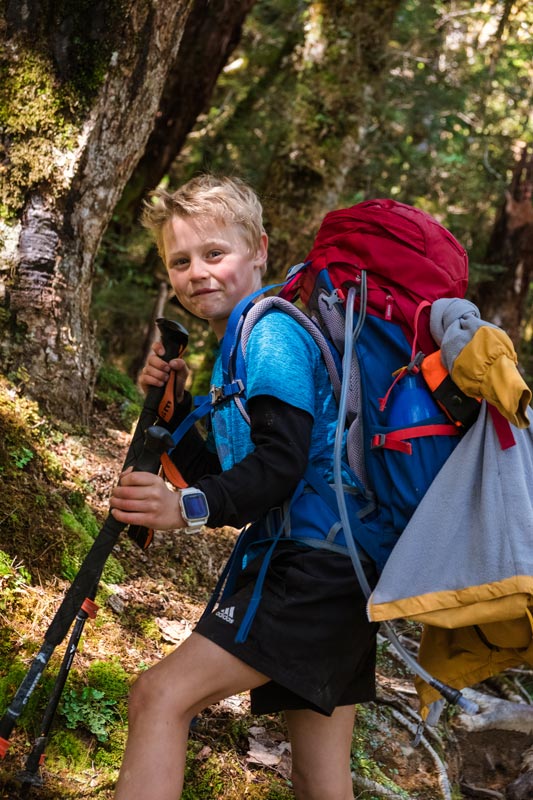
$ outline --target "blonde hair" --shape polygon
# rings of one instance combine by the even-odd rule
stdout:
[[[211,174],[204,174],[192,179],[174,192],[169,192],[163,189],[157,189],[150,195],[151,201],[145,201],[141,222],[154,235],[160,255],[164,260],[163,237],[163,229],[166,223],[175,216],[183,218],[209,218],[224,225],[233,225],[238,226],[251,254],[256,252],[259,247],[264,230],[262,218],[262,206],[255,192],[243,181],[237,178],[217,177]]]

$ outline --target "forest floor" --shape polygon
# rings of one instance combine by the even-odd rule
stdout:
[[[519,774],[522,753],[533,744],[532,736],[495,730],[469,735],[457,725],[453,710],[444,715],[435,732],[428,732],[417,747],[413,746],[417,699],[410,675],[385,641],[381,641],[378,659],[378,702],[359,708],[353,746],[354,794],[360,800],[387,798],[430,800],[470,798],[505,798],[505,787]],[[74,685],[88,707],[91,698],[81,692],[91,684],[91,669],[95,662],[119,666],[128,681],[167,654],[188,635],[198,617],[235,538],[233,529],[216,529],[192,537],[178,533],[157,533],[150,549],[144,553],[125,537],[112,552],[119,565],[115,581],[106,581],[97,598],[102,606],[95,621],[87,624],[72,669]],[[293,796],[290,789],[290,752],[283,720],[276,716],[252,717],[246,695],[238,695],[205,710],[195,722],[190,739],[185,800],[239,799],[288,800]],[[119,697],[120,720],[109,721],[109,737],[98,738],[87,714],[75,720],[66,705],[52,726],[48,756],[39,773],[44,785],[31,788],[15,780],[38,732],[38,717],[14,728],[8,753],[0,765],[0,798],[7,800],[28,796],[48,800],[75,798],[111,799],[125,737],[126,700]],[[0,546],[12,560],[10,569],[0,569],[0,616],[3,632],[0,638],[0,706],[10,701],[17,684],[12,666],[15,661],[27,669],[69,584],[47,560],[50,550],[61,546],[49,531],[48,547],[37,537],[39,553],[8,541],[3,530]],[[48,424],[46,440],[50,453],[62,466],[55,485],[48,488],[55,497],[85,494],[85,500],[99,522],[105,518],[110,489],[118,475],[130,438],[114,417],[97,416],[85,432],[59,432]],[[418,628],[412,624],[399,630],[415,648]],[[18,486],[21,492],[29,465],[19,458]],[[49,664],[56,672],[63,646]],[[7,511],[2,507],[0,517],[4,525]],[[46,492],[46,482],[33,491]],[[44,701],[40,698],[37,708],[40,714]]]

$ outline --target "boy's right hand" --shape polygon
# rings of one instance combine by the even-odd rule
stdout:
[[[168,363],[164,361],[162,357],[165,351],[161,342],[157,341],[152,345],[152,352],[148,358],[139,378],[139,383],[145,394],[150,386],[163,387],[168,380],[171,371],[175,371],[175,399],[178,404],[183,401],[186,382],[189,374],[189,370],[184,360],[180,358],[173,359]]]

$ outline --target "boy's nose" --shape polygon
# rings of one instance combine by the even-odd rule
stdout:
[[[201,258],[195,258],[197,257],[191,259],[190,265],[189,272],[191,279],[199,279],[208,276],[208,272],[206,262]]]

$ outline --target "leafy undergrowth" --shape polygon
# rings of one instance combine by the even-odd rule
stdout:
[[[11,735],[9,752],[0,764],[0,799],[28,796],[49,800],[72,798],[111,799],[126,738],[127,696],[134,677],[174,649],[190,632],[236,537],[232,529],[220,529],[193,537],[172,533],[156,535],[152,547],[144,554],[125,536],[119,540],[107,565],[96,600],[100,607],[96,619],[86,624],[49,737],[44,765],[36,772],[43,785],[21,790],[17,776],[24,768],[61,663],[66,643],[58,647]],[[94,418],[90,430],[79,432],[41,416],[34,404],[18,396],[15,388],[0,378],[0,625],[0,716],[5,711],[39,647],[64,594],[106,515],[109,490],[119,474],[130,436],[111,407]],[[288,800],[293,797],[290,786],[290,750],[283,722],[278,716],[251,717],[247,696],[239,695],[204,711],[195,722],[189,742],[184,800]],[[383,643],[379,652],[380,702],[359,708],[352,753],[357,800],[378,800],[383,796],[437,800],[442,797],[436,763],[427,747],[412,748],[415,698],[410,677]],[[449,762],[449,775],[457,782],[466,765],[444,726],[431,746]],[[407,639],[419,635],[415,627],[404,630]]]

